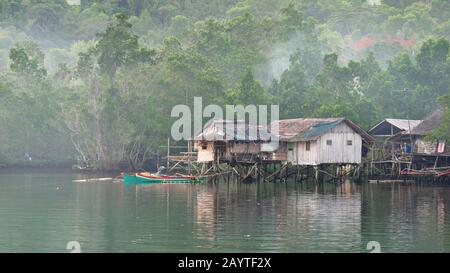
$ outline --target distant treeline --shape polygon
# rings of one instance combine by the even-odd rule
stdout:
[[[362,0],[318,1],[241,0],[187,1],[183,0],[165,1],[82,1],[80,6],[72,6],[61,0],[31,2],[17,0],[0,2],[0,164],[48,164],[78,160],[80,164],[100,169],[117,168],[121,162],[131,162],[137,167],[155,158],[169,135],[172,122],[169,111],[177,104],[192,104],[194,96],[202,96],[204,104],[280,104],[281,118],[308,117],[346,117],[366,129],[384,118],[423,118],[437,107],[438,99],[443,106],[450,106],[450,45],[450,3],[446,1],[389,1],[373,6]],[[450,117],[447,110],[443,124],[433,135],[448,140]]]

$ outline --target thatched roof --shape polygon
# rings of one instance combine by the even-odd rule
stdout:
[[[424,135],[428,132],[440,126],[441,119],[442,117],[442,112],[444,112],[440,109],[438,109],[435,111],[430,115],[426,118],[418,125],[412,130],[411,134],[416,135]]]

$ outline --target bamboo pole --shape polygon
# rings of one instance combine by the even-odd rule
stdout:
[[[169,170],[170,164],[170,136],[167,140],[167,167],[166,165],[167,169],[168,170]]]
[[[190,153],[188,156],[188,175],[191,175],[191,166]],[[192,152],[191,151],[191,143],[189,139],[188,141],[188,153]]]

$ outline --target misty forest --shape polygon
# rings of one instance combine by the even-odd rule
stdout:
[[[315,117],[347,117],[366,130],[384,118],[422,119],[438,107],[444,107],[443,123],[429,136],[449,140],[450,124],[450,0],[321,0],[317,1],[303,0],[88,0],[75,1],[55,0],[0,0],[0,166],[59,166],[77,164],[98,169],[115,169],[130,161],[136,166],[151,164],[164,149],[174,118],[170,117],[172,107],[178,104],[193,104],[193,98],[201,96],[204,104],[280,104],[280,118]]]

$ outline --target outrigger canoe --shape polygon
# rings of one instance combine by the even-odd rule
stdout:
[[[141,172],[137,173],[125,173],[123,179],[125,183],[129,182],[130,183],[201,183],[203,179],[193,176],[184,176],[178,175],[180,176],[160,175],[154,174],[147,172]]]

